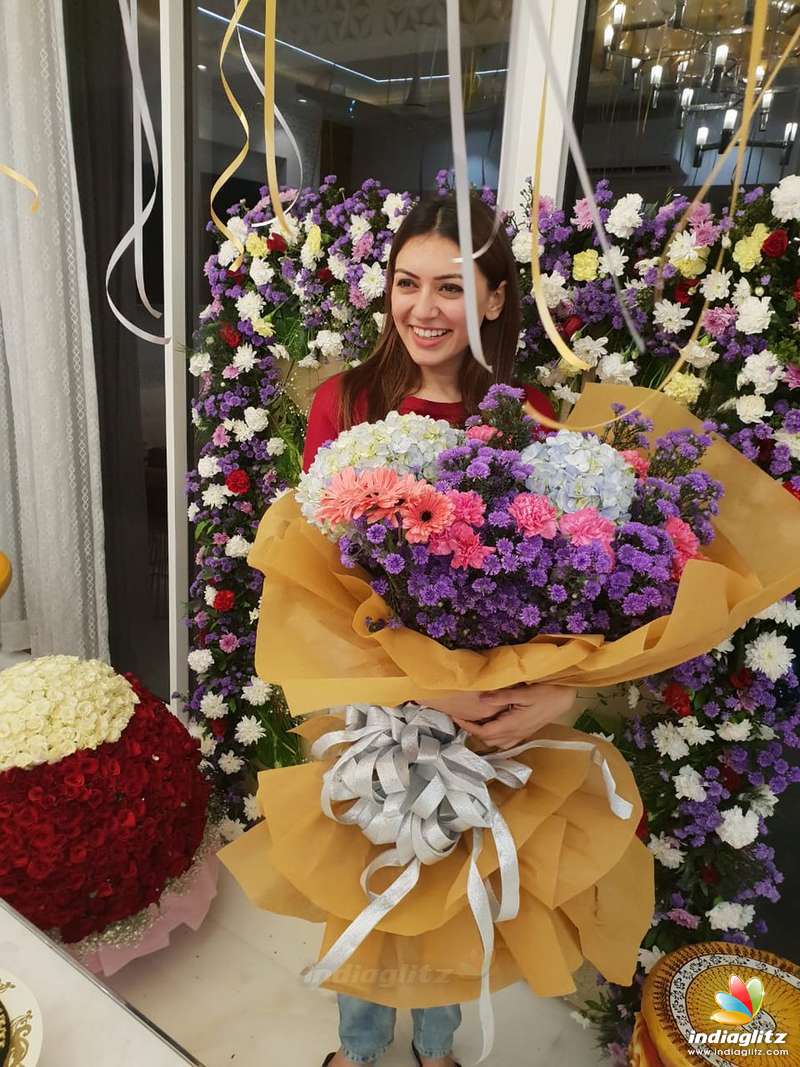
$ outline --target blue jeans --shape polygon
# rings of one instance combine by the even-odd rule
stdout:
[[[393,1041],[396,1015],[396,1008],[376,1004],[344,994],[338,994],[340,1021],[339,1034],[342,1051],[347,1058],[356,1063],[372,1063],[386,1051]],[[453,1045],[453,1036],[461,1021],[460,1005],[453,1005],[420,1009],[412,1009],[414,1046],[421,1055],[427,1058],[445,1057],[451,1054]]]

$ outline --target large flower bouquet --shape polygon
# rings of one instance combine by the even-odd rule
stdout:
[[[148,909],[211,850],[207,826],[209,787],[198,770],[200,751],[184,726],[132,677],[118,675],[106,664],[63,656],[49,656],[15,665],[0,674],[0,895],[39,927],[80,950],[99,946],[130,945],[160,916]]]
[[[672,611],[683,567],[714,537],[710,518],[717,512],[723,486],[697,468],[712,438],[683,429],[659,438],[650,454],[643,451],[652,422],[632,414],[613,424],[605,438],[564,430],[541,439],[536,423],[522,412],[523,391],[502,385],[492,387],[464,432],[419,415],[390,415],[389,419],[342,434],[334,445],[322,450],[297,490],[303,512],[321,531],[337,539],[345,566],[361,565],[372,577],[372,589],[385,598],[393,613],[388,625],[406,624],[451,648],[487,649],[530,640],[538,634],[603,634],[612,640]]]

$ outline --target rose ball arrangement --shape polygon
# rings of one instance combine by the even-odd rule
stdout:
[[[209,786],[199,771],[199,746],[178,719],[131,675],[121,676],[103,662],[56,655],[21,662],[0,673],[0,896],[42,930],[72,946],[127,925],[129,944],[131,916],[149,915],[164,893],[199,860],[207,834]]]

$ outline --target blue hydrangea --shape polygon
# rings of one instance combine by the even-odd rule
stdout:
[[[555,507],[564,513],[571,513],[592,506],[604,517],[616,522],[627,521],[634,492],[636,474],[620,453],[594,436],[562,430],[540,441],[536,441],[522,451],[521,460],[534,468],[526,483],[531,492],[546,496]]]

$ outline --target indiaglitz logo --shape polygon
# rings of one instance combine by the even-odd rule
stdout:
[[[727,993],[722,991],[716,993],[715,1000],[721,1010],[713,1013],[711,1019],[722,1024],[743,1026],[751,1023],[763,1005],[765,994],[763,983],[759,978],[752,978],[746,984],[738,975],[730,975]]]

